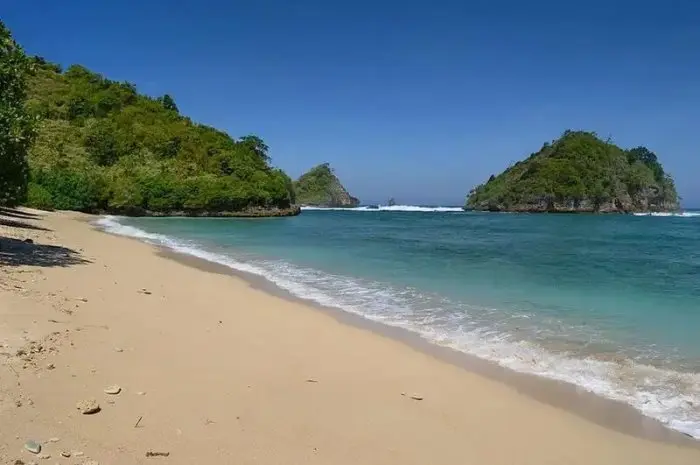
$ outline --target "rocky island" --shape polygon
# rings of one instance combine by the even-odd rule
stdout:
[[[308,206],[334,208],[351,208],[359,206],[360,202],[357,198],[351,196],[335,174],[328,163],[324,163],[313,168],[304,174],[295,182],[294,187],[297,203],[303,206]]]
[[[609,141],[601,140],[595,133],[580,131],[565,131],[560,138],[550,143],[545,143],[539,151],[516,163],[497,176],[491,176],[487,182],[476,187],[468,194],[465,209],[471,210],[515,212],[579,212],[602,213],[669,212],[679,210],[679,199],[672,177],[664,171],[655,154],[644,147],[625,150]]]

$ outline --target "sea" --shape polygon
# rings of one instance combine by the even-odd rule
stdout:
[[[390,207],[343,209],[304,209],[299,217],[260,219],[146,218],[102,217],[97,224],[106,231],[135,238],[262,277],[298,297],[386,325],[403,328],[432,343],[479,357],[516,371],[563,381],[604,397],[623,402],[677,430],[700,439],[700,211],[647,215],[523,214],[463,212],[461,208],[394,205]]]

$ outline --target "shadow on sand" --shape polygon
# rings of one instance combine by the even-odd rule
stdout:
[[[31,243],[16,239],[0,237],[0,266],[19,266],[64,267],[75,265],[91,263],[90,261],[83,258],[80,253],[68,248],[59,246]]]
[[[83,258],[80,253],[68,248],[54,245],[38,244],[29,239],[24,240],[0,236],[0,266],[18,266],[63,267],[89,263],[89,261]],[[0,207],[0,226],[39,231],[51,231],[50,229],[34,224],[19,220],[41,220],[42,216],[32,213],[8,208]]]
[[[0,216],[4,216],[23,219],[32,220],[36,220],[41,219],[41,216],[34,213],[19,210],[12,208],[4,207],[0,207]]]
[[[6,218],[0,216],[0,226],[5,226],[17,228],[21,229],[25,229],[43,231],[51,231],[51,230],[43,227],[24,222],[12,219]],[[4,215],[4,213],[0,212],[0,215]]]

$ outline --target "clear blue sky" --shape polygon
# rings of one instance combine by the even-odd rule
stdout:
[[[404,203],[461,203],[470,188],[556,137],[566,128],[593,130],[625,147],[647,145],[675,177],[686,206],[700,206],[700,2],[684,1],[507,1],[396,1],[260,0],[238,1],[93,0],[53,1],[4,0],[1,16],[27,51],[64,65],[78,62],[113,79],[134,82],[141,91],[152,95],[171,94],[184,114],[237,136],[255,132],[270,145],[273,162],[295,177],[318,162],[330,162],[351,191],[367,202],[382,201],[391,196]]]

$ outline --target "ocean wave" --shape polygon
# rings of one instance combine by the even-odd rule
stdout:
[[[328,273],[319,270],[300,267],[280,260],[238,259],[233,251],[218,253],[208,250],[193,242],[146,231],[120,222],[118,217],[108,216],[96,221],[97,226],[108,232],[133,237],[241,271],[261,276],[298,297],[361,316],[369,320],[408,330],[433,343],[485,359],[519,372],[532,374],[576,385],[598,395],[629,404],[647,416],[657,419],[671,428],[700,439],[700,415],[695,406],[700,404],[700,374],[678,372],[642,364],[627,359],[575,356],[570,353],[550,351],[532,342],[520,339],[496,322],[492,315],[499,312],[495,309],[471,306],[411,288],[393,288],[384,283]]]
[[[400,205],[384,206],[380,205],[375,207],[365,206],[351,208],[309,207],[311,206],[301,207],[302,210],[315,211],[343,211],[366,212],[388,211],[401,212],[460,212],[465,211],[460,207],[446,207],[438,206],[434,207],[407,205]]]
[[[700,212],[691,212],[688,211],[684,212],[679,212],[675,213],[669,212],[658,212],[638,213],[634,213],[635,216],[642,216],[665,217],[684,217],[689,218],[696,217],[700,217]]]

